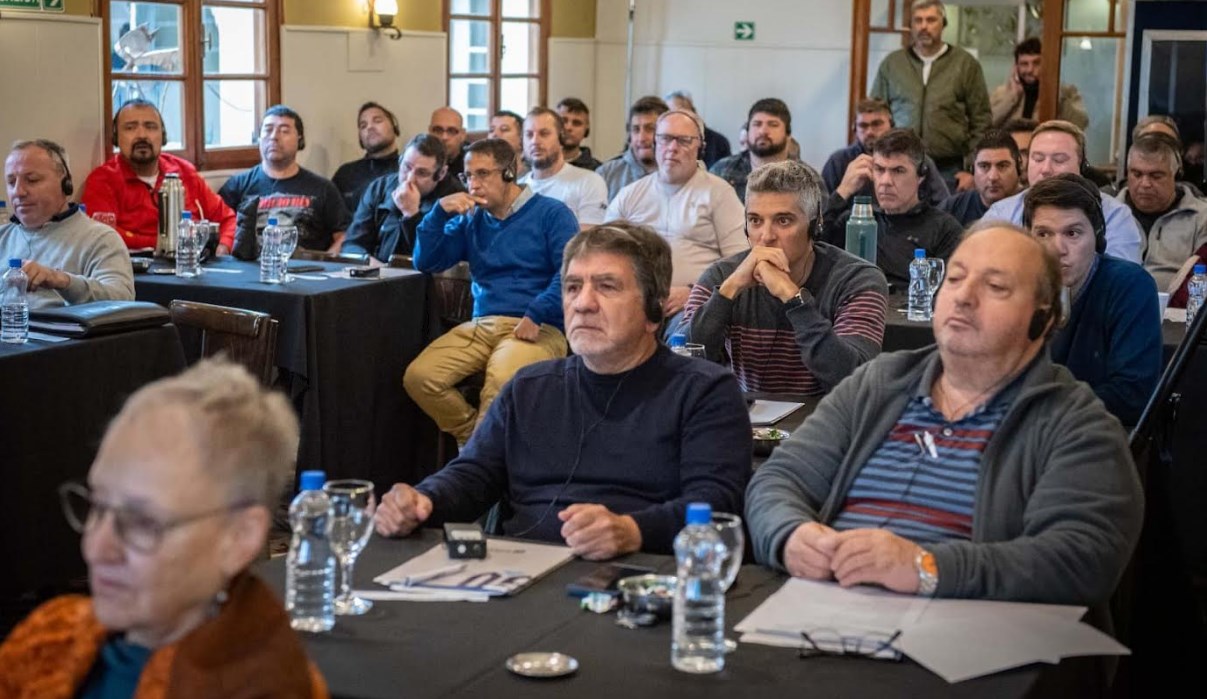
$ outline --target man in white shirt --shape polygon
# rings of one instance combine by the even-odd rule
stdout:
[[[1033,132],[1026,165],[1028,182],[1032,186],[1045,179],[1060,173],[1081,174],[1086,165],[1084,131],[1068,121],[1050,120],[1039,125]],[[1106,253],[1114,257],[1140,263],[1143,237],[1139,226],[1128,206],[1112,197],[1102,194],[1102,201],[1106,227]],[[1028,190],[995,202],[984,215],[983,220],[1005,220],[1017,225],[1022,225],[1024,198]]]
[[[607,186],[603,178],[595,172],[571,166],[565,161],[563,149],[563,121],[556,111],[543,107],[536,107],[529,112],[523,123],[523,147],[525,158],[531,165],[531,171],[519,180],[521,185],[526,184],[535,192],[561,201],[574,213],[582,230],[603,222],[607,203]]]
[[[631,223],[648,226],[665,238],[671,246],[673,267],[672,284],[663,313],[669,318],[681,311],[695,282],[713,262],[750,248],[744,232],[745,220],[744,208],[732,186],[723,179],[708,172],[698,161],[705,134],[702,121],[695,113],[673,110],[661,115],[657,120],[655,137],[657,169],[653,176],[641,179],[623,188],[611,202],[604,217],[608,220],[622,219]],[[672,320],[670,328],[678,324]]]

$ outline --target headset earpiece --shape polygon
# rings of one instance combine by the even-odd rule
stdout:
[[[505,166],[500,175],[505,183],[511,183],[515,181],[516,177],[516,157],[513,153],[513,157],[509,164]]]
[[[645,313],[648,321],[660,326],[664,319],[662,306],[657,299],[651,298],[646,300]]]
[[[1052,317],[1051,308],[1047,307],[1042,307],[1035,310],[1029,324],[1027,334],[1029,340],[1034,341],[1040,339],[1045,334],[1048,325]]]
[[[387,112],[388,115],[392,124],[394,135],[397,137],[401,136],[401,132],[399,123],[395,115],[391,112]]]

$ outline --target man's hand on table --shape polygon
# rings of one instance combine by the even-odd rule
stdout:
[[[391,490],[384,495],[375,515],[374,526],[379,535],[390,537],[405,536],[429,518],[433,508],[432,500],[407,484],[395,484]]]
[[[642,542],[641,533],[634,519],[627,515],[616,515],[603,506],[596,504],[578,503],[559,511],[558,517],[563,523],[560,533],[574,553],[588,560],[603,560],[639,550]]]

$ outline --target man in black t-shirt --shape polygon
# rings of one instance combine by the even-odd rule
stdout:
[[[280,225],[295,225],[298,229],[300,248],[339,252],[350,218],[339,192],[332,182],[300,166],[297,162],[297,152],[305,148],[304,127],[299,115],[287,106],[276,105],[265,112],[259,135],[260,164],[229,179],[218,194],[237,214],[237,228],[233,254],[242,259],[255,259],[259,253],[259,237],[270,216],[276,216]]]

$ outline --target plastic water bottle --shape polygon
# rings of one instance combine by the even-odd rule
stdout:
[[[853,204],[852,213],[846,224],[845,248],[847,252],[862,258],[875,265],[877,257],[877,247],[878,227],[872,211],[871,198],[866,196],[855,196]]]
[[[262,235],[260,255],[260,281],[272,284],[281,284],[284,280],[285,264],[281,256],[282,232],[278,225],[278,218],[270,217]]]
[[[330,534],[332,523],[332,506],[328,497],[322,489],[325,479],[324,471],[304,471],[301,475],[301,490],[290,505],[289,514],[293,535],[287,559],[285,607],[290,616],[292,628],[299,631],[324,632],[332,628],[335,621],[334,608],[336,559],[330,543]]]
[[[177,228],[177,243],[175,259],[175,275],[179,277],[192,278],[200,275],[200,247],[192,217],[191,211],[184,211]]]
[[[1188,284],[1188,298],[1186,308],[1186,322],[1188,326],[1192,323],[1198,311],[1202,308],[1207,297],[1207,265],[1201,264],[1196,264],[1193,269],[1193,274]]]
[[[0,342],[20,344],[27,342],[29,329],[29,310],[27,294],[28,278],[22,270],[22,259],[13,258],[8,261],[8,271],[4,274],[0,288]]]
[[[723,567],[728,551],[711,522],[711,507],[706,503],[690,503],[687,509],[686,526],[675,539],[674,546],[677,563],[677,581],[673,606],[673,631],[671,655],[672,665],[678,670],[697,674],[719,672],[725,665]]]
[[[687,348],[686,335],[682,333],[675,333],[670,338],[668,344],[669,348],[673,353],[684,356],[691,356]]]
[[[932,307],[933,301],[930,291],[930,284],[931,268],[924,249],[916,248],[914,252],[914,257],[909,266],[909,277],[907,318],[911,321],[929,321],[932,316]]]

